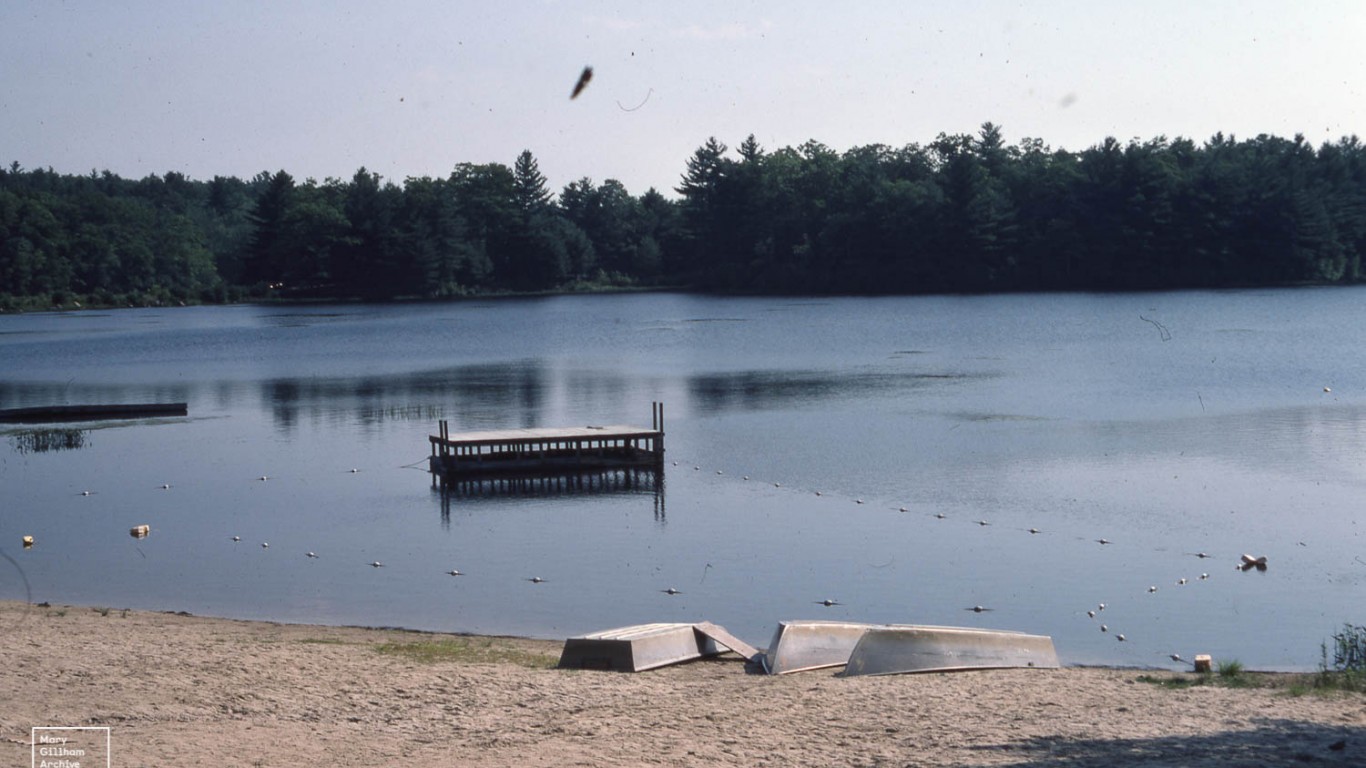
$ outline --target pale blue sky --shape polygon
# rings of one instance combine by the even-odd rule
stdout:
[[[928,143],[939,133],[973,132],[984,121],[1000,123],[1010,144],[1031,136],[1074,151],[1115,138],[1239,136],[1304,134],[1315,144],[1366,131],[1366,3],[1358,2],[827,2],[452,2],[72,2],[7,0],[0,7],[0,161],[73,173],[105,169],[133,178],[176,170],[198,179],[284,169],[299,178],[349,177],[362,165],[398,182],[407,176],[446,176],[457,162],[512,162],[522,149],[531,149],[555,191],[576,178],[618,179],[637,195],[654,186],[671,195],[692,152],[712,135],[733,147],[751,132],[769,149],[816,139],[840,151],[864,144]],[[567,98],[583,65],[592,65],[596,76],[577,101]]]

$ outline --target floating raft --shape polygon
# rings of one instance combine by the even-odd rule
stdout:
[[[152,417],[185,416],[188,412],[187,402],[174,403],[106,404],[84,405],[58,405],[20,408],[0,409],[0,422],[19,423],[37,423],[83,421],[111,419],[128,419]]]
[[[710,622],[693,623],[662,623],[628,626],[567,639],[558,666],[562,668],[637,672],[721,654],[730,649],[751,661],[760,653],[721,627]]]
[[[439,423],[440,434],[430,436],[431,453],[429,464],[431,473],[446,482],[476,477],[505,476],[543,476],[639,467],[660,468],[664,454],[663,403],[653,403],[653,426],[649,428],[622,425],[561,428],[533,428],[450,434],[445,419]]]

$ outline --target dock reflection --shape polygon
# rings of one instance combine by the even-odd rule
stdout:
[[[655,521],[661,524],[666,522],[664,469],[652,467],[634,467],[596,471],[542,475],[487,476],[440,481],[434,474],[432,488],[440,500],[443,527],[449,526],[452,504],[477,504],[482,501],[514,499],[538,499],[571,496],[615,496],[651,494],[653,498],[653,513]]]

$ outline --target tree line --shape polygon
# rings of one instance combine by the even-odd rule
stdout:
[[[350,180],[296,181],[287,171],[196,181],[174,172],[132,181],[107,172],[68,176],[48,170],[0,169],[0,306],[234,301],[262,297],[356,299],[437,298],[482,293],[663,286],[714,292],[885,293],[1143,289],[1357,282],[1366,245],[1366,154],[1356,136],[1321,145],[1264,135],[1241,141],[1220,134],[1199,145],[1188,139],[1106,140],[1080,152],[1054,150],[1035,138],[1007,146],[999,127],[987,122],[976,135],[941,135],[928,145],[862,146],[840,153],[816,141],[766,152],[750,135],[734,152],[713,137],[688,157],[673,198],[651,189],[636,197],[615,180],[579,179],[553,194],[529,150],[511,164],[460,164],[446,177],[407,178],[399,185],[361,167]]]

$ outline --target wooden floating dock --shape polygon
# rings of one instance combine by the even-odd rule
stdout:
[[[0,422],[21,423],[36,423],[86,421],[113,419],[130,419],[152,417],[185,416],[188,412],[187,402],[171,403],[108,404],[84,405],[58,405],[22,408],[0,409]]]
[[[444,483],[482,477],[567,475],[615,469],[662,467],[664,452],[663,403],[652,403],[652,428],[619,425],[560,428],[532,428],[450,434],[446,420],[439,421],[439,434],[430,436],[431,452],[429,470]]]

